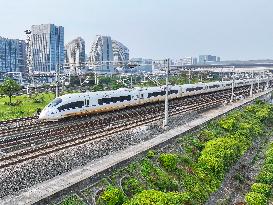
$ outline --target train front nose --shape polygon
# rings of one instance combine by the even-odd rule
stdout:
[[[40,114],[39,117],[40,120],[53,120],[57,118],[56,116],[57,114],[57,109],[49,108],[45,108],[47,109],[43,109]]]
[[[44,120],[48,119],[49,115],[48,117],[48,109],[43,109],[40,114],[39,117],[40,120]]]

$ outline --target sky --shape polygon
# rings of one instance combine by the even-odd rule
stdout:
[[[186,56],[197,56],[201,54],[210,54],[219,56],[224,60],[273,59],[273,0],[268,0],[0,0],[1,9],[0,18],[0,37],[26,39],[24,31],[34,25],[51,23],[65,27],[65,44],[80,35],[86,42],[86,52],[89,53],[93,41],[96,35],[108,35],[121,42],[130,49],[130,57],[140,57],[158,59],[168,58],[179,59]]]

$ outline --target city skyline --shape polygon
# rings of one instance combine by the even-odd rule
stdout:
[[[131,57],[141,57],[158,59],[167,57],[179,59],[186,56],[198,56],[204,54],[210,54],[221,56],[223,60],[234,60],[263,59],[272,58],[273,48],[273,28],[269,26],[273,19],[273,15],[271,11],[273,4],[270,0],[241,0],[237,1],[233,0],[224,0],[220,2],[216,0],[195,0],[184,2],[176,0],[169,1],[159,0],[153,0],[147,1],[141,0],[127,1],[117,0],[113,1],[109,0],[100,1],[96,0],[91,1],[81,0],[74,2],[61,0],[54,2],[51,0],[39,2],[33,0],[17,1],[13,0],[9,1],[1,0],[0,1],[5,7],[2,13],[3,18],[0,19],[1,29],[0,36],[7,38],[25,39],[24,30],[30,29],[32,25],[46,24],[51,23],[65,27],[65,43],[66,43],[80,36],[86,41],[86,52],[90,51],[92,43],[97,35],[103,35],[110,36],[114,39],[118,39],[129,48]]]

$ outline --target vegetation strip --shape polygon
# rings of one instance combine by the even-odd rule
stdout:
[[[119,170],[108,179],[109,183],[104,189],[96,198],[98,204],[124,204],[128,205],[153,204],[174,204],[204,204],[211,194],[217,190],[221,184],[227,172],[232,166],[252,145],[255,140],[266,135],[266,129],[273,120],[273,106],[259,102],[241,110],[235,111],[220,120],[209,123],[206,128],[197,133],[184,136],[177,140],[178,147],[168,152],[161,152],[149,151],[145,158],[131,164],[127,167]],[[90,188],[86,188],[83,192],[90,193]],[[91,198],[91,195],[85,194],[86,198]]]
[[[268,204],[268,200],[271,195],[273,180],[273,143],[271,143],[268,148],[265,154],[265,160],[261,170],[257,176],[256,179],[256,183],[252,184],[250,192],[246,194],[245,199],[248,205],[264,205]]]

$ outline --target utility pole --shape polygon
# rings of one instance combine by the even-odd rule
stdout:
[[[232,86],[232,91],[231,98],[231,102],[233,102],[234,98],[234,91],[235,77],[235,66],[233,66],[233,73]]]
[[[132,72],[133,72],[132,69],[134,68],[131,68],[130,79],[130,87],[132,90],[133,86],[133,81]]]
[[[55,96],[56,98],[59,97],[59,86],[58,88],[59,84],[59,64],[57,64],[56,71],[56,85]]]
[[[222,77],[221,81],[223,82],[224,81],[223,68],[221,68],[221,79]]]
[[[265,90],[268,90],[269,86],[269,76],[266,75],[267,79]],[[264,75],[265,77],[265,74]]]
[[[260,81],[259,77],[260,79],[260,72],[258,72],[258,82],[257,92],[259,92],[260,82],[259,81]]]
[[[26,30],[24,31],[27,36],[26,42],[27,58],[26,64],[28,72],[28,74],[30,77],[34,87],[34,78],[32,65],[31,52],[31,32],[32,34],[31,30]],[[27,95],[29,95],[29,85],[27,85]]]
[[[191,82],[191,69],[189,67],[188,80],[189,85]]]
[[[251,84],[250,95],[250,97],[253,97],[253,85],[254,81],[253,83],[254,79],[254,70],[252,70]]]
[[[169,59],[169,58],[166,60],[165,60],[167,64],[166,69],[166,85],[165,92],[166,90],[165,99],[165,117],[163,123],[163,127],[166,127],[168,124],[168,91],[169,87],[168,89],[169,78],[168,80],[169,76],[169,65],[170,67],[169,62],[170,64]],[[164,63],[165,65],[165,62]]]

